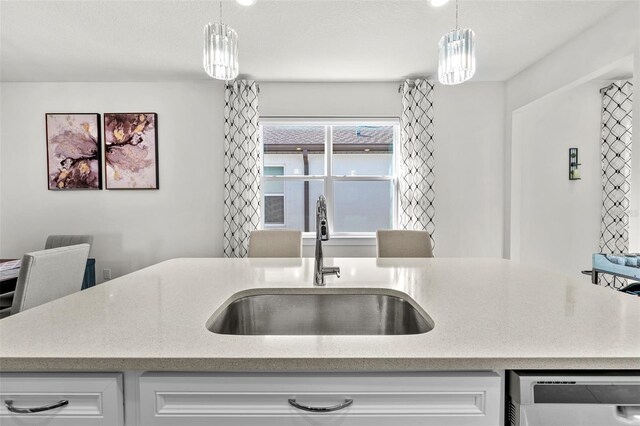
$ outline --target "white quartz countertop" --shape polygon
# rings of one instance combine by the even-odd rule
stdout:
[[[213,371],[368,371],[484,369],[640,369],[640,298],[590,284],[588,278],[576,282],[559,274],[498,259],[389,259],[359,258],[325,259],[325,264],[342,267],[342,278],[327,277],[327,289],[347,288],[401,291],[422,307],[434,321],[436,328],[425,334],[397,336],[242,336],[213,334],[204,325],[217,308],[236,293],[255,288],[270,289],[303,288],[307,291],[327,291],[312,287],[313,259],[173,259],[10,317],[0,320],[0,368],[4,371],[136,370]]]

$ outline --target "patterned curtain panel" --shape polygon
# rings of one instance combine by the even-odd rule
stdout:
[[[602,176],[603,194],[601,224],[600,251],[607,254],[627,253],[629,249],[629,202],[631,164],[632,118],[632,84],[628,81],[616,82],[601,90],[602,96]],[[599,284],[620,289],[627,281],[602,273]]]
[[[223,248],[225,257],[246,257],[250,233],[259,227],[260,220],[260,192],[261,158],[258,121],[259,117],[258,106],[258,85],[252,81],[239,80],[228,83],[225,90],[224,131],[224,234]]]
[[[435,213],[434,206],[434,141],[433,118],[433,84],[423,79],[418,79],[414,81],[405,80],[402,89],[402,102],[403,106],[402,121],[402,133],[400,149],[399,190],[399,225],[401,229],[416,230],[425,230],[430,233],[433,247],[435,249],[434,233],[435,229],[434,217]]]

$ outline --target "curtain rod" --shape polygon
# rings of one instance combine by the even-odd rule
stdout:
[[[614,81],[605,87],[604,87],[600,89],[600,93],[602,93],[610,89],[614,86],[616,86],[620,88],[624,87],[627,83],[632,84],[630,79],[620,79]]]
[[[612,83],[607,86],[600,89],[600,93],[602,93],[612,88],[615,84],[616,83]]]
[[[233,88],[233,85],[228,81],[226,82],[225,83],[225,87],[232,88]],[[260,87],[259,83],[255,82],[257,93],[260,93]],[[236,81],[238,80],[234,80],[232,81]]]
[[[409,85],[412,87],[415,87],[415,80],[413,81],[409,80],[405,80],[399,84],[398,91],[398,93],[401,93],[404,85],[406,81],[409,81]],[[428,82],[428,77],[427,77],[422,78]]]

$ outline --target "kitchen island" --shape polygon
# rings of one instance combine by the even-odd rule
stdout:
[[[90,370],[251,371],[346,371],[464,369],[640,369],[640,298],[590,284],[588,279],[578,282],[552,272],[497,259],[472,259],[378,260],[369,258],[327,259],[327,263],[342,267],[342,278],[329,277],[325,288],[312,286],[313,259],[173,259],[0,321],[0,364],[4,371]],[[432,318],[436,327],[424,334],[393,336],[239,336],[214,334],[204,326],[217,308],[237,293],[256,288],[273,290],[291,288],[313,291],[329,291],[333,289],[389,289],[405,293]]]
[[[504,393],[504,369],[640,369],[640,298],[590,284],[588,279],[578,282],[553,272],[498,259],[395,259],[347,258],[326,260],[327,264],[342,267],[342,278],[328,277],[326,287],[312,286],[313,259],[173,259],[0,321],[0,364],[3,374],[13,371],[16,380],[38,372],[93,372],[125,372],[124,387],[136,392],[172,377],[173,372],[181,372],[182,386],[214,373],[252,373],[289,374],[294,373],[336,377],[363,374],[385,374],[389,389],[423,373],[435,374],[429,380],[458,372],[476,371],[477,376],[464,376],[460,380],[498,380]],[[405,335],[255,336],[215,334],[205,326],[218,308],[242,292],[259,291],[275,294],[297,292],[334,292],[347,290],[354,293],[403,294],[429,316],[435,327],[426,333]],[[167,423],[134,423],[133,419],[126,424],[171,424]],[[269,388],[274,383],[255,385]],[[159,376],[144,376],[155,371]]]

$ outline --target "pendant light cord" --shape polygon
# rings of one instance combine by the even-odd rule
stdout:
[[[458,0],[456,0],[455,4],[456,8],[455,10],[456,12],[456,30],[460,29],[459,28],[458,21]]]
[[[221,24],[223,21],[223,16],[222,1],[219,1],[219,17]]]

